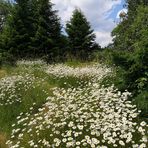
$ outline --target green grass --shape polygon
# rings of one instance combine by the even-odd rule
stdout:
[[[0,120],[0,127],[3,127],[3,132],[10,132],[11,130],[11,129],[10,125],[16,122],[16,117],[22,112],[28,112],[29,109],[35,101],[36,105],[36,108],[39,108],[45,101],[48,95],[52,94],[52,93],[50,89],[51,87],[52,86],[47,83],[44,83],[43,81],[42,86],[39,86],[35,84],[35,88],[33,88],[33,87],[28,90],[26,91],[28,92],[24,92],[23,89],[19,91],[22,91],[18,93],[20,93],[22,98],[21,97],[22,102],[21,103],[17,102],[11,105],[3,106],[0,107],[0,115],[1,113]],[[44,90],[48,92],[48,94],[46,94],[42,91]]]
[[[0,78],[2,78],[7,75],[7,71],[3,69],[1,70],[0,71]]]
[[[7,66],[9,67],[3,67],[0,71],[0,78],[7,77],[5,76],[22,75],[28,73],[34,75],[36,79],[35,80],[33,87],[31,87],[26,93],[23,89],[23,85],[21,89],[20,87],[19,93],[22,98],[21,97],[22,102],[16,102],[13,104],[5,106],[0,106],[0,148],[5,148],[4,145],[4,141],[8,138],[9,138],[11,130],[13,129],[11,125],[13,125],[17,121],[16,117],[21,113],[26,113],[30,110],[30,106],[31,108],[34,102],[35,103],[33,113],[34,113],[38,112],[38,108],[42,107],[42,106],[45,102],[47,97],[53,95],[52,92],[51,88],[57,87],[66,89],[70,87],[70,86],[74,87],[78,87],[80,85],[79,83],[79,79],[74,77],[68,77],[58,78],[54,76],[49,75],[43,72],[38,66],[34,67],[35,68],[24,66],[26,67],[21,66],[11,67]],[[81,87],[85,87],[85,84],[88,79],[86,77],[83,81],[82,79]],[[16,90],[16,93],[18,93],[18,90]],[[39,82],[42,81],[42,83]]]
[[[0,73],[0,78],[7,77],[5,76],[22,75],[29,74],[34,76],[36,78],[35,79],[32,86],[25,92],[22,86],[19,85],[20,89],[16,88],[16,93],[19,93],[21,98],[22,102],[16,102],[13,104],[5,106],[0,106],[0,148],[8,148],[5,144],[6,140],[10,139],[10,135],[13,128],[12,125],[17,123],[15,122],[19,121],[16,119],[23,111],[23,114],[30,112],[30,109],[33,105],[33,109],[31,112],[31,117],[35,115],[34,114],[39,112],[38,109],[42,107],[46,101],[47,97],[49,96],[53,96],[52,88],[56,87],[61,88],[67,89],[72,87],[73,88],[82,87],[80,88],[85,88],[85,87],[88,81],[89,83],[89,78],[86,77],[84,78],[69,77],[61,77],[63,78],[52,76],[54,75],[49,75],[43,71],[44,67],[42,67],[38,65],[33,66],[33,67],[23,65],[25,66],[19,66],[11,67],[9,66],[1,68]],[[102,80],[101,85],[108,86],[112,85],[110,84],[116,84],[114,85],[120,89],[120,90],[125,89],[125,85],[122,81],[122,72],[123,71],[119,70],[116,72],[116,76],[109,76]],[[65,64],[69,66],[76,67],[82,67],[93,64],[93,62],[91,63],[82,63],[77,61],[73,61],[71,62],[66,62]],[[29,141],[30,137],[31,136],[27,133],[23,136],[24,140],[23,138],[24,143],[21,144],[26,148],[30,146],[24,141]],[[49,138],[50,130],[46,130],[48,131],[42,131],[40,136],[47,137],[48,140]],[[138,96],[140,97],[136,99],[141,103],[143,103],[139,101],[141,96]],[[36,129],[33,127],[31,128],[35,131]],[[39,140],[37,139],[33,138],[36,140]],[[143,102],[145,101],[144,99]]]

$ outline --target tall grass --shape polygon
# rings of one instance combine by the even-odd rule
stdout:
[[[17,116],[19,116],[23,111],[23,113],[27,113],[30,109],[33,105],[34,106],[33,113],[38,112],[38,108],[40,108],[45,102],[47,97],[53,95],[51,89],[55,87],[61,88],[65,88],[66,89],[72,86],[73,87],[77,87],[80,85],[79,83],[79,79],[74,77],[68,77],[58,78],[54,76],[46,74],[43,69],[44,69],[43,65],[37,65],[39,64],[31,65],[26,65],[22,63],[23,64],[13,67],[8,66],[1,68],[0,73],[0,78],[4,78],[11,77],[19,75],[23,76],[26,74],[34,76],[33,84],[32,85],[27,91],[24,91],[24,87],[23,84],[19,86],[16,82],[15,90],[14,94],[19,94],[20,99],[21,97],[21,102],[15,102],[11,104],[0,106],[0,142],[0,147],[4,148],[2,141],[5,141],[6,137],[8,138],[13,128],[10,126],[17,122]],[[86,77],[83,82],[84,82],[84,85],[81,84],[81,87],[85,86],[85,81],[86,83],[87,79]]]

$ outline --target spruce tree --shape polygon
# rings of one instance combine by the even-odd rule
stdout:
[[[6,43],[6,46],[10,53],[11,53],[17,58],[24,58],[30,56],[30,55],[32,52],[29,47],[30,47],[31,43],[31,37],[35,36],[34,35],[34,26],[33,19],[34,21],[34,16],[32,13],[31,0],[15,0],[16,4],[15,4],[13,12],[10,17],[8,22],[8,26],[9,26],[7,30],[9,30],[8,41],[8,43]]]
[[[58,41],[60,40],[61,32],[61,28],[59,19],[57,15],[56,14],[57,12],[52,9],[53,5],[49,0],[39,0],[38,12],[38,16],[39,16],[38,20],[38,24],[36,33],[34,38],[33,39],[34,49],[37,55],[40,56],[47,56],[50,58],[49,60],[55,56],[54,54],[56,51],[58,47]]]
[[[95,35],[92,30],[90,24],[87,20],[83,13],[79,9],[75,9],[73,13],[72,17],[68,23],[66,25],[66,31],[68,35],[69,42],[71,49],[72,53],[75,57],[83,59],[87,59],[88,57],[92,52],[96,46],[95,39]]]

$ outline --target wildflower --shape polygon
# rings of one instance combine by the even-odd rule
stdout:
[[[142,127],[146,125],[146,122],[144,121],[143,120],[140,124]]]
[[[119,142],[120,145],[125,146],[125,144],[121,139]]]

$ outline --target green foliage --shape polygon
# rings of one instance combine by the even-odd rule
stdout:
[[[135,97],[136,97],[136,101],[141,109],[144,111],[142,112],[147,112],[147,105],[148,101],[145,96],[146,93],[148,89],[148,73],[147,75],[148,69],[148,64],[147,66],[148,60],[148,31],[147,27],[148,23],[148,6],[146,1],[132,1],[128,0],[128,11],[127,18],[120,23],[113,31],[112,34],[114,37],[114,46],[116,50],[113,53],[113,60],[116,65],[121,67],[124,71],[123,80],[125,83],[126,88],[133,92]]]
[[[112,58],[113,51],[109,49],[106,48],[106,49],[101,50],[93,52],[93,56],[92,54],[93,58],[92,57],[93,61],[100,62],[98,63],[103,63],[111,65],[113,65]]]
[[[66,27],[66,31],[68,35],[69,43],[71,48],[72,56],[73,54],[75,58],[76,57],[80,59],[86,60],[93,51],[93,50],[97,48],[98,50],[99,46],[95,43],[95,36],[91,27],[89,23],[83,14],[80,10],[76,9],[73,13],[71,20],[67,23]]]
[[[7,52],[1,52],[0,55],[0,67],[3,65],[14,65],[15,64],[15,60],[13,56]]]
[[[92,53],[100,49],[100,47],[95,41],[95,36],[88,21],[87,20],[80,10],[77,9],[75,10],[71,19],[67,24],[66,30],[68,34],[68,37],[62,34],[61,29],[60,21],[57,15],[57,11],[53,10],[53,5],[51,1],[45,0],[16,0],[12,6],[10,3],[2,1],[0,7],[0,12],[2,12],[2,16],[5,16],[5,20],[2,24],[3,28],[0,37],[0,53],[8,53],[12,55],[17,59],[43,58],[48,62],[57,62],[61,61],[63,62],[68,59],[91,60],[94,58]],[[10,5],[11,9],[9,11]]]
[[[131,0],[127,0],[127,6],[128,12],[126,16],[120,23],[112,32],[112,36],[114,37],[113,42],[114,40],[114,49],[119,50],[125,50],[132,51],[134,50],[133,45],[134,44],[135,44],[137,40],[140,40],[140,34],[142,33],[141,29],[143,30],[145,29],[146,31],[147,23],[147,10],[148,2],[147,2],[144,0],[134,0],[136,1]]]
[[[8,18],[5,26],[1,35],[0,39],[1,49],[2,47],[1,52],[8,52],[14,56],[17,59],[24,58],[22,59],[31,58],[40,58],[42,57],[48,61],[56,61],[60,60],[64,57],[65,51],[65,47],[67,44],[67,39],[62,35],[61,34],[61,28],[60,21],[57,15],[56,16],[57,11],[52,10],[53,4],[47,0],[16,0],[16,3],[13,4],[14,8]]]
[[[124,70],[125,68],[126,72],[125,79],[129,88],[134,89],[139,89],[137,82],[142,79],[146,79],[147,77],[146,72],[147,74],[148,68],[147,64],[148,62],[148,41],[147,43],[148,38],[147,21],[148,8],[146,7],[139,7],[137,11],[137,15],[130,29],[131,31],[130,33],[132,34],[131,38],[132,43],[133,42],[131,46],[132,50],[132,52],[122,51],[115,51],[113,57],[113,59],[116,65],[121,66]],[[133,39],[132,37],[136,36]]]
[[[9,18],[8,23],[7,32],[8,30],[7,40],[8,40],[7,44],[9,44],[4,48],[7,48],[11,54],[17,58],[20,58],[25,57],[31,53],[29,46],[31,43],[31,38],[34,34],[34,25],[33,21],[34,21],[31,7],[30,2],[29,0],[16,0],[16,4],[14,5],[14,9]]]
[[[6,37],[7,33],[5,33],[6,31],[6,27],[8,18],[11,13],[13,9],[13,6],[9,1],[5,0],[0,0],[0,67],[3,64],[9,63],[13,63],[13,59],[11,55],[8,52],[4,51],[3,50],[5,46],[4,41]]]
[[[146,89],[145,91],[143,91],[139,94],[136,96],[134,101],[136,104],[138,108],[138,109],[142,110],[142,111],[141,115],[145,117],[147,117],[148,113],[148,93]]]
[[[53,4],[47,0],[39,0],[38,3],[38,9],[37,11],[38,15],[37,30],[35,36],[32,38],[34,47],[33,46],[35,54],[38,56],[42,56],[46,55],[47,57],[51,59],[57,51],[53,51],[58,49],[58,42],[60,42],[61,32],[61,28],[60,24],[59,19],[56,14],[56,11],[52,10],[52,8]]]
[[[2,32],[5,25],[7,19],[12,10],[13,6],[8,0],[0,0],[0,34]]]

